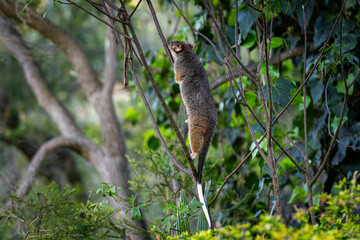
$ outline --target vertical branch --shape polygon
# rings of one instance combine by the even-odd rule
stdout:
[[[269,106],[265,116],[266,120],[267,130],[267,138],[268,160],[268,164],[270,169],[273,187],[277,210],[278,216],[282,217],[281,201],[279,183],[277,175],[274,155],[272,143],[272,115],[273,109],[272,111],[273,104],[271,92],[271,85],[269,71],[269,55],[271,40],[271,33],[272,29],[270,28],[270,35],[269,44],[267,41],[267,23],[264,13],[263,16],[263,29],[264,27],[263,39],[265,48],[264,53],[265,53],[266,75],[266,86],[268,94],[269,102]],[[271,22],[271,27],[272,27],[273,16]],[[258,90],[262,93],[262,88]]]
[[[348,95],[349,89],[349,84],[348,86],[346,82],[346,78],[343,74],[345,85],[345,94],[342,107],[342,111],[339,120],[335,133],[333,137],[330,145],[325,155],[324,159],[315,175],[311,181],[310,183],[311,187],[316,181],[322,172],[330,158],[330,154],[333,147],[335,143],[342,124],[343,119],[345,112]],[[344,0],[343,3],[340,13],[334,26],[335,26],[339,19],[340,18],[342,18],[343,10],[347,0]],[[342,44],[340,42],[340,55],[342,50],[342,48],[341,50]],[[341,25],[340,38],[342,35],[342,27]],[[343,65],[343,63],[341,60],[341,65]],[[343,66],[340,67],[343,69]]]
[[[197,173],[193,160],[191,158],[185,142],[167,106],[158,88],[156,83],[149,66],[147,62],[136,34],[134,29],[131,23],[131,20],[127,25],[133,38],[133,41],[139,54],[141,61],[145,68],[146,72],[148,75],[155,92],[158,97],[165,112],[179,140],[187,160],[193,176],[196,177]]]
[[[215,26],[218,30],[223,40],[227,46],[229,50],[233,56],[236,60],[239,65],[240,63],[240,65],[242,69],[240,70],[246,71],[242,73],[254,81],[256,78],[247,68],[236,54],[232,48],[232,47],[228,41],[224,32],[223,32],[218,24],[215,16],[208,5],[205,0],[202,0],[203,4],[209,13],[215,25]],[[232,62],[231,60],[230,63],[231,64],[235,67]]]
[[[147,0],[148,5],[153,18],[153,20],[157,29],[159,35],[164,47],[166,53],[170,61],[170,62],[172,66],[174,62],[172,58],[172,54],[171,54],[167,43],[165,38],[163,34],[159,23],[157,18],[156,13],[153,6],[151,1],[149,0]]]
[[[283,108],[273,121],[272,125],[273,124],[277,121],[277,120],[286,110],[294,100],[299,93],[305,85],[310,78],[316,68],[322,57],[325,51],[326,47],[330,41],[332,35],[339,20],[341,15],[342,15],[347,0],[344,0],[340,11],[338,16],[334,24],[326,41],[323,47],[321,52],[320,52],[319,56],[312,69],[305,80],[294,95],[290,100],[287,105]]]
[[[316,221],[314,213],[312,212],[313,204],[313,198],[312,187],[310,183],[311,175],[311,171],[309,163],[308,154],[308,148],[307,127],[307,120],[306,99],[306,87],[305,85],[303,89],[303,93],[304,111],[303,109],[304,117],[304,145],[305,151],[304,155],[304,159],[306,166],[306,174],[305,172],[306,179],[308,196],[308,200],[309,204],[311,221],[314,226],[316,222]],[[306,75],[306,70],[307,48],[307,32],[306,25],[305,6],[307,5],[302,5],[303,18],[304,32],[304,55],[303,78],[303,82],[305,81]]]
[[[130,65],[130,70],[134,78],[135,82],[136,85],[142,98],[142,99],[147,110],[151,120],[154,128],[164,148],[168,155],[179,170],[190,176],[191,176],[190,172],[178,162],[174,155],[171,152],[167,146],[165,140],[164,140],[156,123],[156,121],[145,95],[138,80],[134,70],[132,64],[128,64]]]

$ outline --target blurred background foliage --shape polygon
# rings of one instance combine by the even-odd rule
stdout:
[[[168,232],[174,221],[171,204],[176,205],[182,189],[192,199],[191,181],[175,168],[161,146],[134,83],[130,77],[128,92],[122,89],[122,73],[114,89],[113,97],[126,140],[133,176],[131,183],[143,211],[143,217]],[[4,47],[0,44],[0,173],[2,202],[6,201],[8,195],[19,183],[29,161],[43,141],[59,134],[57,128],[37,103],[23,76],[20,66]],[[334,133],[339,119],[344,93],[344,80],[341,75],[339,49],[340,28],[339,23],[330,41],[331,45],[307,84],[307,106],[303,106],[302,91],[281,118],[288,135],[300,146],[304,148],[303,107],[307,108],[307,118],[310,166],[316,171],[322,160],[331,140],[328,130]],[[228,83],[224,83],[212,91],[218,112],[217,129],[204,168],[204,182],[210,182],[209,202],[225,178],[249,152],[254,145],[247,127],[243,108],[236,101]],[[223,226],[255,220],[266,213],[270,213],[274,202],[271,192],[271,179],[268,166],[256,151],[252,156],[227,183],[212,207],[213,215],[218,226]],[[25,25],[17,24],[18,29],[35,54],[52,89],[63,104],[67,106],[78,121],[87,136],[96,142],[102,142],[97,119],[77,81],[76,74],[62,53],[50,42],[38,33]],[[163,96],[179,126],[183,124],[185,118],[178,85],[174,80],[173,70],[159,38],[146,4],[142,3],[134,15],[132,21]],[[75,7],[58,3],[54,9],[51,1],[40,0],[32,2],[28,5],[73,35],[85,49],[91,62],[101,77],[103,69],[105,25]],[[87,201],[89,191],[93,191],[100,186],[100,177],[90,165],[68,150],[63,150],[48,157],[36,182],[42,188],[54,181],[62,188],[69,184],[79,193],[72,200],[78,203]],[[222,65],[211,46],[188,27],[170,1],[164,0],[154,2],[161,27],[167,40],[184,40],[194,44],[196,53],[207,70],[209,83],[227,74],[226,67]],[[303,46],[303,23],[301,6],[306,1],[286,1],[276,0],[270,2],[264,10],[267,21],[274,17],[271,47],[272,56]],[[328,36],[341,6],[341,1],[308,0],[306,11],[306,24],[308,40],[308,54],[306,65],[308,71],[317,59],[320,50]],[[248,65],[258,62],[258,30],[254,24],[257,18],[243,1],[239,1],[239,13],[236,21],[234,1],[223,1],[222,6],[225,22],[225,29],[231,44],[236,44],[233,38],[235,21],[239,23],[238,41],[241,47],[241,60]],[[307,207],[307,190],[304,177],[279,148],[274,146],[282,200],[285,207],[285,223],[292,223],[293,204],[298,208]],[[322,192],[332,193],[334,182],[344,178],[351,178],[355,170],[360,170],[360,151],[337,142],[329,163],[314,188],[314,202],[319,205]],[[304,61],[303,55],[299,55],[289,59],[269,66],[274,103],[279,112],[287,103],[301,84]],[[352,81],[359,70],[360,42],[360,17],[359,4],[354,0],[349,0],[346,5],[342,24],[342,57],[348,82]],[[358,78],[350,90],[344,119],[338,138],[342,143],[360,148],[360,79]],[[172,128],[145,74],[141,82],[162,133],[171,150],[186,164]],[[178,1],[185,14],[195,28],[215,42],[220,52],[210,17],[199,0],[189,1]],[[253,82],[243,76],[247,100],[258,116],[263,116],[257,88]],[[273,129],[273,134],[299,163],[302,159],[300,154],[285,137],[278,123]],[[258,138],[264,132],[255,120],[251,118],[253,130]],[[196,208],[189,221],[194,222],[199,212]],[[138,1],[127,1],[129,9]],[[144,69],[138,64],[136,71],[145,73]],[[218,1],[214,1],[214,8],[219,11]],[[123,55],[119,53],[119,61],[123,61]],[[265,69],[260,69],[260,75],[264,74]],[[261,146],[266,151],[265,141]]]

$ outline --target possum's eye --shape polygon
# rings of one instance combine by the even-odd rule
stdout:
[[[183,45],[179,44],[177,44],[176,47],[175,51],[178,52],[179,52],[183,49]]]

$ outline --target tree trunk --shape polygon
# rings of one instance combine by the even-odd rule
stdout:
[[[101,83],[98,78],[84,51],[74,38],[27,7],[21,19],[19,12],[23,7],[7,0],[0,0],[0,24],[1,40],[19,62],[23,69],[27,81],[34,93],[39,103],[57,125],[62,135],[74,140],[78,139],[84,145],[78,148],[78,153],[92,164],[100,173],[104,181],[109,182],[123,188],[119,193],[121,197],[127,199],[133,194],[129,188],[129,167],[126,155],[126,147],[120,124],[115,113],[114,105],[112,99],[112,91],[116,78],[117,45],[114,37],[109,33],[106,55],[105,83]],[[102,132],[104,148],[102,148],[86,138],[68,110],[64,107],[51,90],[47,83],[39,65],[35,60],[30,50],[10,21],[6,16],[13,18],[26,23],[52,41],[63,51],[73,66],[78,75],[78,79],[89,101],[94,107],[99,118],[99,124]],[[21,189],[21,194],[25,196],[32,184],[42,160],[46,156],[47,150],[41,155],[37,154],[30,165],[27,179],[32,178],[30,182],[25,179]],[[129,215],[125,216],[126,209],[114,203],[120,210],[120,216],[132,224],[134,228],[140,230],[140,235],[130,231],[128,235],[131,239],[147,239],[146,226],[143,221],[131,220]]]

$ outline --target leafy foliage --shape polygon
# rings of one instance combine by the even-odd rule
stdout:
[[[229,239],[265,237],[271,239],[304,238],[340,238],[350,232],[350,237],[358,237],[358,199],[352,193],[358,191],[356,187],[333,196],[320,193],[332,191],[334,182],[343,177],[351,177],[355,170],[359,169],[360,125],[359,77],[355,79],[360,67],[359,58],[360,15],[356,1],[348,1],[333,33],[329,36],[342,5],[342,1],[275,1],[255,1],[253,6],[249,7],[249,1],[238,1],[238,10],[233,1],[213,1],[214,13],[233,51],[237,42],[240,46],[240,58],[247,67],[255,66],[258,83],[245,76],[232,82],[232,88],[227,81],[212,90],[218,111],[217,131],[205,164],[204,179],[213,181],[209,191],[208,200],[212,198],[223,183],[224,187],[212,207],[217,222],[226,227],[214,233],[204,232],[193,235],[194,239],[214,238]],[[182,231],[196,232],[200,227],[191,229],[192,223],[201,218],[197,200],[187,201],[195,196],[189,179],[176,169],[161,147],[160,140],[151,126],[134,84],[129,81],[129,102],[116,103],[129,148],[129,161],[132,167],[133,178],[130,182],[135,194],[129,199],[119,199],[114,184],[105,183],[98,189],[98,193],[123,203],[133,219],[150,219],[157,223],[154,234],[162,237]],[[175,31],[166,35],[169,39],[192,41],[195,46],[194,50],[207,70],[209,81],[213,83],[233,73],[238,73],[234,65],[227,68],[219,58],[230,54],[223,39],[219,38],[210,14],[200,1],[186,1],[184,9],[191,24],[213,42],[214,47],[188,26],[183,23],[177,10],[159,24],[163,27],[175,27]],[[329,151],[329,160],[321,179],[315,182],[309,192],[306,176],[276,144],[273,148],[282,202],[287,202],[286,218],[281,220],[267,216],[274,206],[273,184],[269,167],[259,153],[261,149],[267,156],[269,152],[266,136],[260,146],[233,176],[225,184],[224,179],[232,172],[255,145],[251,135],[252,130],[258,140],[265,132],[253,114],[265,125],[263,100],[269,107],[270,97],[274,103],[273,117],[286,106],[307,78],[306,92],[301,90],[272,128],[272,134],[303,169],[307,168],[304,161],[305,143],[308,147],[309,171],[316,173],[324,159],[336,130],[340,126],[338,140]],[[35,99],[20,86],[21,80],[12,61],[0,57],[0,68],[4,73],[5,89],[11,89],[11,112],[22,123],[4,131],[6,136],[14,140],[41,133],[41,142],[49,136],[45,133],[57,133],[44,115],[41,128],[31,114],[39,116],[39,110],[25,111],[36,104]],[[149,44],[156,32],[146,32],[141,44],[149,48],[145,54],[161,93],[179,126],[183,125],[185,117],[178,84],[173,81],[174,72],[159,40],[155,38],[158,45]],[[51,16],[52,20],[60,22],[80,40],[89,51],[90,58],[98,70],[102,68],[102,52],[97,52],[104,34],[104,27],[97,27],[97,34],[87,34],[86,29],[94,29],[92,23],[75,9],[71,14],[65,13]],[[69,96],[82,100],[82,93],[70,94],[65,87],[75,80],[68,63],[55,53],[56,64],[43,56],[40,60],[49,78],[49,83],[65,103],[70,105]],[[174,131],[152,87],[148,83],[149,77],[146,73],[142,84],[161,133],[170,149],[181,163],[187,165],[176,139]],[[290,217],[296,211],[292,206],[299,208],[308,207],[310,193],[314,204],[330,203],[326,206],[316,205],[313,211],[317,214],[319,226],[308,225],[307,212],[298,211],[296,220]],[[101,136],[98,125],[84,122],[86,135],[100,144]],[[145,32],[145,14],[138,14],[142,9],[133,15],[132,23],[139,32]],[[158,1],[158,14],[171,11],[175,7],[168,1]],[[28,38],[35,48],[44,45],[42,38],[29,35]],[[266,43],[269,50],[270,64],[260,59]],[[242,101],[246,101],[254,113],[249,114],[242,104],[236,101],[234,95]],[[108,202],[104,201],[88,207],[96,212]],[[258,24],[267,24],[269,34],[264,37],[263,28]],[[70,23],[74,20],[83,26],[80,31]],[[283,61],[280,57],[300,51]],[[144,67],[136,66],[139,73],[145,73]],[[345,96],[344,118],[340,121]],[[245,89],[243,98],[237,85]],[[176,238],[191,238],[184,233]],[[306,33],[307,59],[304,54]],[[236,62],[235,58],[229,58],[228,62]],[[304,108],[308,113],[304,121]],[[250,125],[246,124],[248,113]],[[24,96],[31,101],[22,101]],[[124,60],[121,53],[118,60]],[[238,26],[236,37],[235,22]],[[307,123],[307,133],[303,128]]]
[[[84,204],[79,203],[71,199],[75,191],[68,186],[60,190],[55,183],[51,183],[45,190],[35,191],[24,200],[18,198],[14,195],[10,196],[11,201],[16,207],[12,209],[4,207],[0,214],[0,235],[2,239],[8,239],[17,235],[23,239],[29,239],[33,238],[40,239],[110,239],[124,237],[124,230],[116,226],[112,219],[113,211],[111,210],[88,201]]]
[[[301,240],[314,239],[324,239],[328,240],[335,239],[358,239],[360,236],[360,213],[359,209],[360,203],[360,185],[356,183],[356,178],[349,183],[345,179],[339,183],[336,187],[339,191],[336,195],[322,194],[322,204],[317,205],[313,210],[317,213],[319,224],[314,226],[308,223],[308,211],[299,208],[293,219],[297,222],[296,227],[290,227],[285,225],[283,221],[276,217],[272,217],[268,215],[262,215],[259,220],[253,224],[249,223],[233,226],[227,226],[219,229],[199,232],[193,235],[185,233],[179,236],[169,237],[166,239],[190,239],[194,240],[207,239],[258,239],[297,239]]]

